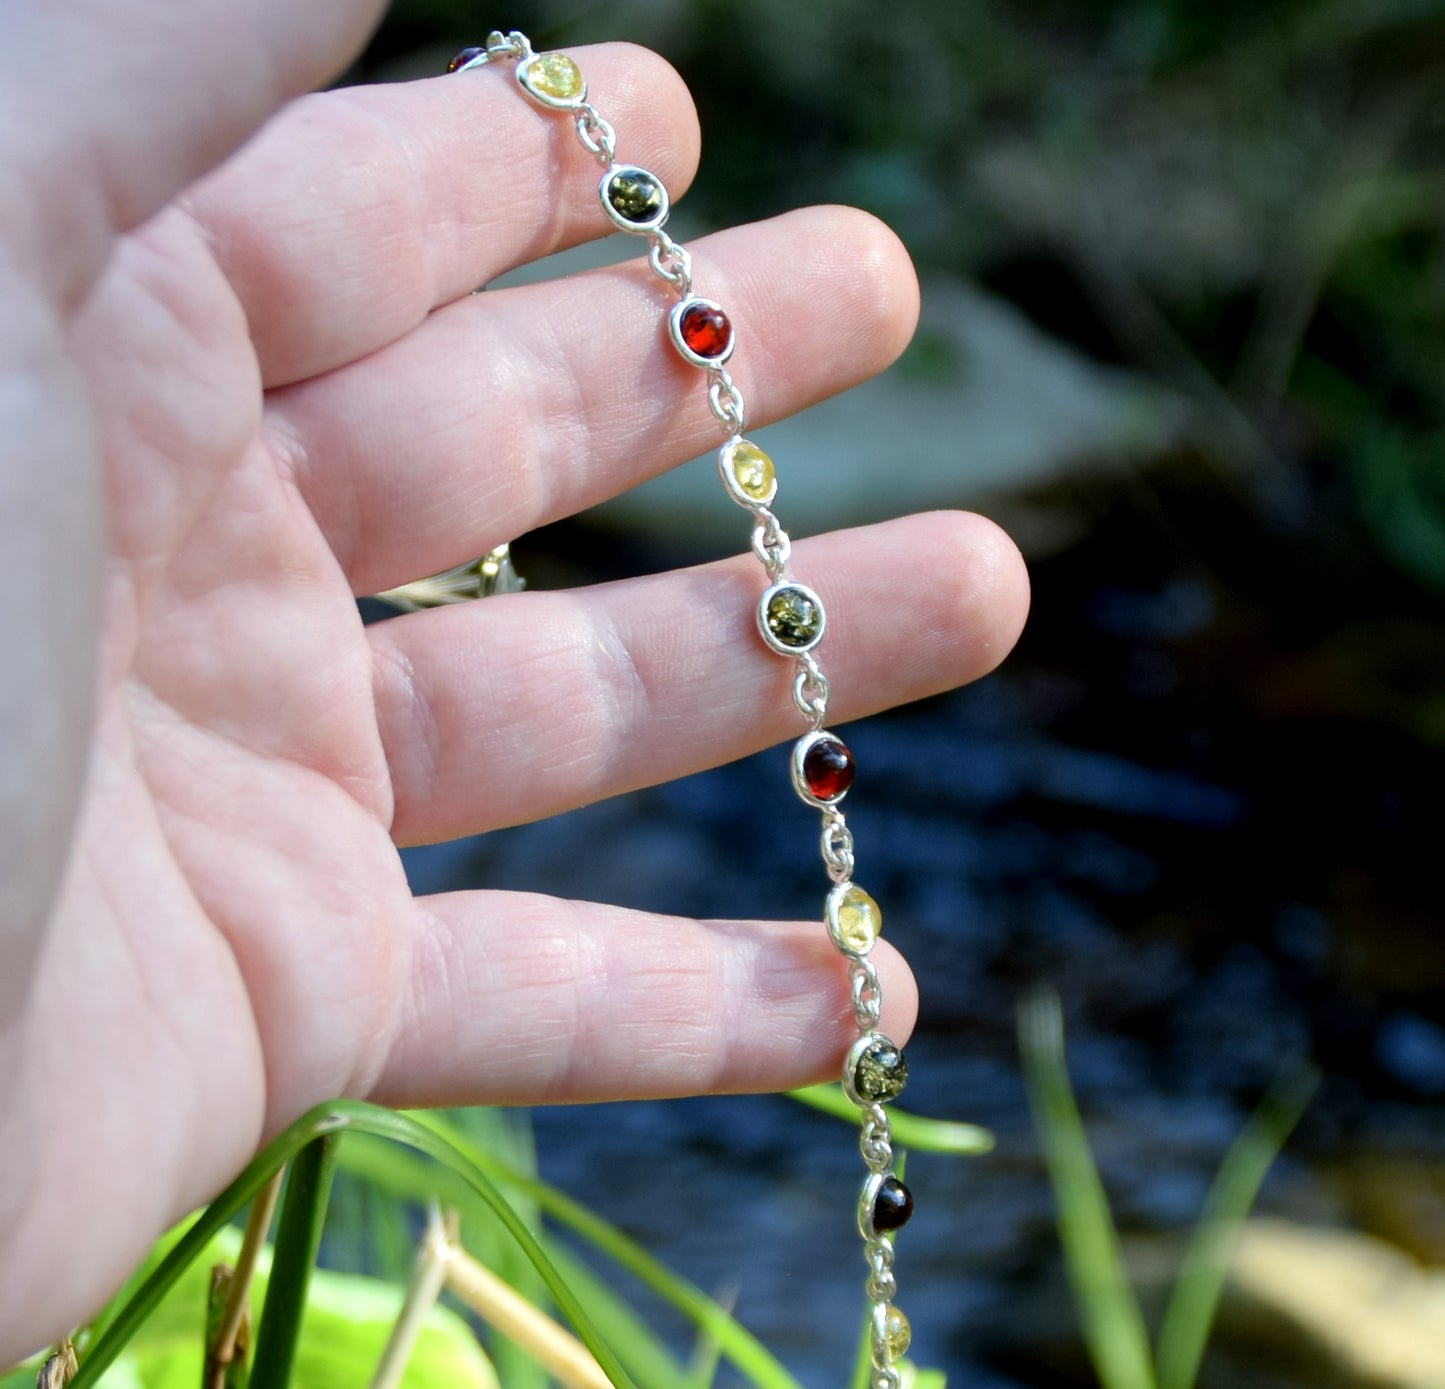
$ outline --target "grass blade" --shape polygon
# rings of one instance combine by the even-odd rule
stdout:
[[[471,1146],[441,1115],[417,1114],[414,1121],[429,1128],[466,1155],[479,1169],[531,1196],[545,1213],[568,1227],[686,1315],[693,1323],[715,1337],[725,1357],[760,1389],[801,1389],[800,1385],[751,1333],[699,1288],[671,1271],[613,1226],[576,1201],[539,1180],[522,1177],[494,1157]]]
[[[339,1134],[326,1134],[306,1145],[291,1163],[280,1210],[271,1271],[257,1337],[250,1379],[251,1389],[287,1389],[291,1379],[310,1280],[320,1242],[334,1172]]]
[[[890,1125],[895,1142],[912,1150],[959,1155],[975,1155],[990,1152],[996,1143],[990,1130],[968,1123],[930,1119],[894,1109],[889,1106]],[[820,1111],[856,1124],[860,1112],[838,1084],[822,1084],[787,1092],[789,1098]]]
[[[1280,1077],[1228,1151],[1209,1190],[1198,1227],[1190,1243],[1161,1325],[1157,1351],[1158,1389],[1193,1389],[1227,1274],[1238,1230],[1255,1200],[1265,1176],[1306,1109],[1318,1085],[1318,1075],[1310,1070],[1293,1070]]]
[[[523,1221],[518,1217],[472,1157],[449,1142],[446,1136],[408,1116],[355,1101],[334,1101],[317,1107],[296,1121],[261,1152],[223,1193],[201,1214],[115,1316],[104,1335],[97,1337],[83,1361],[70,1389],[95,1389],[98,1380],[169,1290],[215,1235],[256,1193],[268,1178],[318,1137],[348,1131],[367,1133],[415,1148],[461,1176],[491,1207],[495,1216],[522,1246],[560,1307],[618,1389],[637,1389],[587,1317]]]
[[[1069,1279],[1077,1302],[1091,1360],[1105,1389],[1154,1389],[1155,1383],[1147,1333],[1139,1306],[1124,1269],[1116,1231],[1080,1117],[1065,1064],[1062,1015],[1057,996],[1049,992],[1027,1000],[1020,1009],[1019,1032],[1025,1083],[1058,1207],[1060,1235]]]

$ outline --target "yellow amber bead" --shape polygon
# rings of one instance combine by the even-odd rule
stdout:
[[[775,469],[769,456],[751,443],[738,443],[731,453],[731,469],[739,490],[752,499],[764,502],[769,501],[775,482]]]
[[[582,76],[575,62],[564,54],[552,53],[538,58],[527,68],[526,77],[528,84],[541,95],[557,100],[570,100],[579,96],[583,86]]]
[[[889,1305],[885,1320],[885,1340],[892,1360],[897,1361],[905,1355],[911,1343],[911,1327],[907,1318],[897,1307]]]
[[[873,898],[859,887],[849,884],[830,901],[829,926],[834,939],[841,949],[853,954],[864,954],[871,948],[881,931],[882,922],[881,911]]]

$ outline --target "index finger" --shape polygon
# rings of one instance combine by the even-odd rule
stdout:
[[[349,363],[404,336],[435,308],[457,299],[509,268],[612,230],[598,209],[597,168],[564,122],[522,100],[508,69],[482,69],[410,83],[340,89],[300,100],[278,115],[250,145],[197,188],[186,201],[245,310],[267,388],[294,382]],[[688,185],[696,167],[699,141],[697,117],[685,85],[663,58],[630,44],[573,49],[596,102],[616,121],[627,159],[651,168],[677,195]]]

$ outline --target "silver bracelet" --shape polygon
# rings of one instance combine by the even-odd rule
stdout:
[[[666,320],[669,339],[682,358],[707,374],[709,406],[726,438],[718,453],[719,474],[729,497],[753,515],[752,548],[769,580],[756,606],[757,629],[768,648],[796,664],[791,696],[809,729],[794,745],[791,761],[792,782],[800,798],[822,813],[821,852],[832,885],[823,915],[832,944],[849,960],[853,1012],[860,1035],[845,1057],[843,1087],[860,1112],[860,1150],[868,1170],[857,1205],[857,1222],[869,1271],[865,1288],[871,1311],[872,1389],[900,1389],[896,1362],[907,1351],[911,1328],[897,1306],[892,1235],[912,1216],[913,1198],[896,1173],[886,1104],[902,1093],[908,1068],[902,1050],[879,1031],[882,987],[869,955],[881,929],[881,909],[853,879],[855,842],[838,806],[853,780],[854,758],[842,740],[824,728],[830,687],[814,653],[823,637],[827,618],[818,594],[787,575],[791,541],[771,508],[778,486],[769,456],[744,437],[744,398],[725,366],[736,346],[733,327],[721,306],[694,293],[691,256],[664,230],[671,204],[661,179],[641,166],[617,162],[615,131],[587,98],[587,85],[575,61],[561,53],[535,53],[524,34],[491,32],[484,47],[463,49],[448,66],[453,73],[509,61],[521,91],[537,105],[572,117],[578,138],[604,169],[598,190],[602,211],[618,229],[647,239],[649,267],[677,296]]]

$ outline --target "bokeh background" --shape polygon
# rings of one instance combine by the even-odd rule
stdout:
[[[849,201],[881,215],[906,241],[924,278],[924,322],[913,348],[887,377],[758,436],[778,461],[795,535],[930,505],[978,508],[1008,526],[1029,558],[1036,597],[1028,633],[1002,670],[976,686],[845,730],[862,770],[848,808],[869,885],[926,984],[908,1107],[990,1125],[1000,1142],[989,1158],[912,1160],[919,1214],[900,1238],[901,1292],[920,1364],[944,1367],[955,1389],[1092,1383],[1061,1271],[1051,1199],[1019,1079],[1014,1022],[1019,998],[1041,981],[1063,996],[1075,1084],[1135,1274],[1147,1292],[1164,1278],[1228,1143],[1283,1067],[1312,1061],[1323,1084],[1263,1193],[1255,1229],[1268,1275],[1236,1278],[1203,1376],[1206,1386],[1445,1385],[1445,983],[1441,906],[1445,708],[1445,6],[1425,0],[1023,3],[1019,0],[639,0],[519,2],[503,13],[457,0],[398,0],[349,81],[428,76],[491,27],[522,27],[541,48],[620,38],[657,48],[688,78],[702,115],[704,161],[676,220],[682,236],[815,201]],[[541,1172],[616,1221],[693,1280],[736,1298],[737,1312],[810,1387],[842,1384],[854,1347],[862,1266],[850,1214],[859,1171],[848,1130],[779,1099],[763,1097],[540,1111],[533,1116]],[[787,788],[785,753],[772,754],[542,824],[410,855],[416,885],[540,887],[670,912],[811,917],[822,897],[812,821]],[[741,550],[747,540],[705,461],[514,547],[534,586],[583,583]]]

